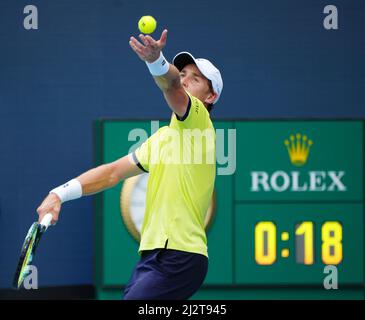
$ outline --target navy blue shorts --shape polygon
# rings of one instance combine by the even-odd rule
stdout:
[[[140,260],[136,266],[130,279],[124,290],[124,300],[185,300],[192,296],[201,286],[207,273],[208,267],[208,259],[205,255],[170,249],[153,249],[155,250],[144,251],[141,256]]]

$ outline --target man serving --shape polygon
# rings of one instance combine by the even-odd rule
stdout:
[[[199,289],[205,278],[208,267],[208,258],[207,241],[204,225],[205,218],[213,193],[216,170],[215,159],[215,135],[210,113],[220,96],[223,86],[221,75],[218,69],[208,60],[194,57],[189,52],[182,52],[176,55],[171,65],[161,53],[167,41],[167,29],[156,42],[151,36],[139,35],[140,41],[131,36],[129,44],[133,51],[145,62],[157,85],[161,90],[172,113],[169,126],[162,127],[133,152],[113,162],[101,165],[86,172],[51,191],[38,208],[39,222],[46,213],[52,213],[54,224],[58,220],[62,203],[99,192],[114,186],[122,180],[149,171],[146,199],[146,207],[141,232],[141,239],[139,250],[140,258],[124,291],[124,299],[188,299]],[[186,140],[183,133],[187,130],[194,130],[202,133],[213,132],[210,139],[203,139],[203,145],[198,149],[201,153],[198,161],[187,156],[195,152],[196,144],[192,139],[187,143],[178,143]],[[171,161],[171,143],[176,143],[173,147],[180,161]],[[172,132],[180,138],[171,140]],[[168,140],[170,148],[163,148]]]

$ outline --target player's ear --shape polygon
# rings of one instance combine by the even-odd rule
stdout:
[[[205,98],[204,102],[208,104],[213,104],[217,96],[218,95],[214,92],[209,92],[208,96]]]

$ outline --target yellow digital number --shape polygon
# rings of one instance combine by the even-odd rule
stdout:
[[[314,260],[313,239],[313,222],[308,221],[304,221],[296,228],[295,232],[296,236],[300,236],[303,235],[304,239],[304,257],[303,261],[305,265],[309,265],[313,264]]]
[[[256,224],[255,229],[255,260],[257,264],[262,265],[269,265],[273,264],[276,260],[276,227],[273,222],[267,221],[263,221]]]
[[[332,222],[327,222],[322,225],[322,260],[324,264],[328,264],[335,265],[340,264],[343,258],[342,237],[342,226],[339,222],[335,221],[330,221]]]

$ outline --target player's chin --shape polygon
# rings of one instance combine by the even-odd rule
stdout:
[[[189,93],[191,95],[195,97],[198,97],[198,93],[194,90],[190,88],[185,88],[185,91]]]

